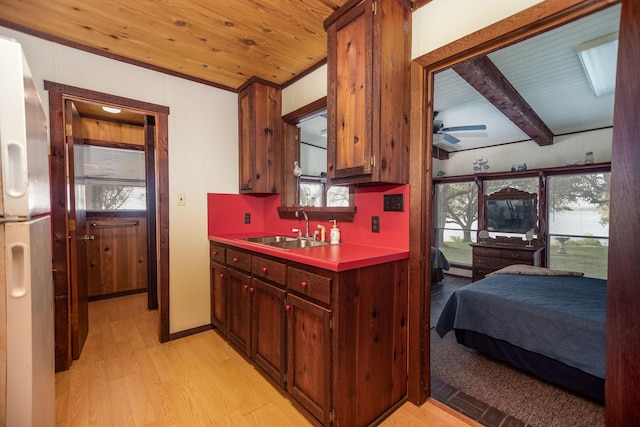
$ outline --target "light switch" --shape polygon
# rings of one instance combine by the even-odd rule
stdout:
[[[186,204],[186,195],[183,193],[178,193],[177,198],[177,205],[180,206],[185,206]]]

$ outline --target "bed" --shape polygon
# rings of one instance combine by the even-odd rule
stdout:
[[[602,403],[604,397],[606,280],[587,278],[571,272],[561,272],[528,266],[511,266],[455,291],[445,305],[436,325],[436,331],[441,338],[453,330],[459,343],[555,384]]]
[[[436,283],[440,282],[444,279],[444,275],[443,270],[450,270],[450,265],[444,254],[438,249],[434,247],[431,247],[431,283]]]

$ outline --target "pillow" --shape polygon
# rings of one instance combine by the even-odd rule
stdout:
[[[583,272],[579,272],[559,270],[551,270],[547,268],[541,267],[537,267],[529,265],[518,264],[514,264],[488,274],[484,277],[489,277],[493,275],[500,274],[518,274],[535,275],[558,276],[577,276],[581,277],[585,274]]]

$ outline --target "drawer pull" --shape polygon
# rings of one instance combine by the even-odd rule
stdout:
[[[287,312],[291,311],[291,307],[292,309],[291,305],[288,305],[288,303],[285,307],[285,311],[287,311]]]
[[[516,252],[512,252],[512,256],[515,258],[519,258],[520,257],[520,253]]]
[[[239,262],[238,261],[238,258],[236,257],[235,257],[231,260],[235,263]]]
[[[486,260],[482,259],[478,259],[477,262],[479,264],[485,264],[486,262]]]
[[[267,267],[263,267],[262,270],[262,271],[265,275],[268,271],[268,268]]]
[[[301,282],[301,287],[306,289],[308,286],[308,282],[304,281]]]

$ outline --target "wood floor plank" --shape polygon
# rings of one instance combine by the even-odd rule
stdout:
[[[89,423],[96,426],[101,425],[114,425],[111,416],[111,403],[105,369],[103,360],[94,363],[89,384],[89,394],[88,398],[89,410]]]
[[[239,427],[272,426],[296,427],[315,426],[282,391],[278,389],[214,330],[210,330],[163,344],[158,341],[157,312],[146,310],[146,294],[135,294],[110,300],[93,301],[89,305],[90,331],[80,359],[74,362],[69,371],[56,374],[56,426],[61,427],[94,426],[116,427],[125,426],[145,427],[184,426],[235,426]],[[386,427],[405,426],[463,426],[470,425],[435,404],[428,402],[420,408],[408,402],[381,424]]]

